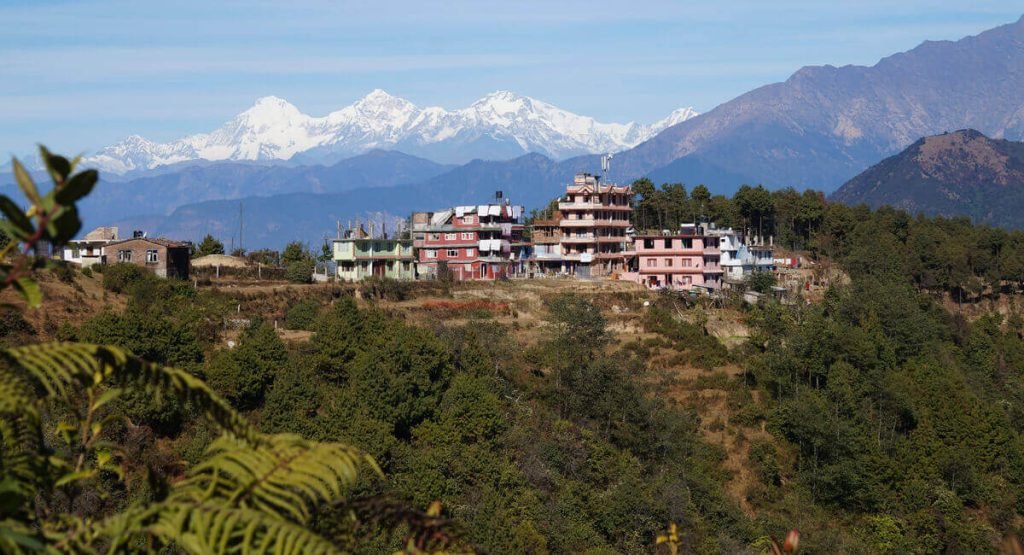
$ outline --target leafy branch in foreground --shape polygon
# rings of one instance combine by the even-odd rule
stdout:
[[[256,552],[295,553],[339,553],[339,547],[310,529],[317,508],[343,501],[365,468],[380,476],[376,463],[360,450],[343,444],[311,442],[293,435],[262,435],[201,380],[185,371],[146,362],[120,348],[80,343],[48,343],[0,350],[0,553],[32,553],[154,552],[168,549],[193,553]],[[118,399],[129,392],[172,397],[188,404],[221,432],[199,463],[154,497],[119,504],[113,509],[91,513],[66,510],[79,495],[103,496],[102,483],[129,480],[124,470],[133,461],[116,435],[134,426],[114,408]],[[1,230],[13,239],[0,252],[0,290],[14,286],[31,308],[42,303],[42,292],[29,273],[48,262],[38,251],[44,243],[59,248],[72,239],[82,227],[75,202],[90,192],[98,180],[95,170],[73,173],[78,160],[70,161],[40,148],[41,156],[54,183],[53,190],[42,196],[23,165],[14,160],[15,179],[31,205],[24,212],[10,198],[0,195]]]

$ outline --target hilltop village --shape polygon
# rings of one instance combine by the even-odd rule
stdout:
[[[753,236],[709,222],[685,223],[674,229],[637,229],[632,222],[634,192],[631,187],[601,182],[600,176],[581,172],[546,212],[529,219],[523,206],[514,204],[499,191],[480,204],[456,206],[429,212],[415,212],[400,228],[389,234],[384,225],[349,225],[339,230],[330,250],[337,281],[358,282],[367,279],[481,281],[551,277],[624,280],[641,284],[649,289],[713,293],[745,283],[751,274],[774,271],[777,265],[796,265],[791,258],[775,258],[772,238]],[[145,236],[141,231],[124,240],[118,237],[117,227],[98,228],[64,249],[62,259],[85,267],[99,263],[131,263],[151,270],[161,277],[188,278],[190,265],[232,265],[233,257],[189,260],[190,243]]]

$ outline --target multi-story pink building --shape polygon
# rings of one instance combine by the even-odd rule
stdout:
[[[718,238],[708,238],[704,236],[700,227],[692,225],[683,225],[677,233],[636,235],[633,239],[633,249],[629,253],[629,271],[623,274],[622,278],[639,282],[652,289],[687,289],[697,286],[712,288],[720,287],[722,270],[719,261]]]
[[[436,277],[443,267],[455,280],[493,280],[523,272],[523,259],[528,246],[523,239],[523,226],[520,222],[523,212],[522,206],[514,206],[499,198],[499,202],[482,205],[462,206],[436,212],[421,212],[413,214],[413,241],[417,254],[417,274],[422,277]]]
[[[631,228],[630,220],[633,194],[629,186],[601,185],[597,176],[582,173],[576,175],[573,184],[567,187],[565,198],[557,205],[562,217],[559,223],[562,266],[563,272],[581,277],[607,275],[625,270],[625,254],[631,242],[626,232]]]

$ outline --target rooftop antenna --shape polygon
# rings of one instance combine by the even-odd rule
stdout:
[[[609,173],[611,165],[611,161],[613,157],[613,153],[609,153],[601,157],[601,163],[602,173],[606,174]]]

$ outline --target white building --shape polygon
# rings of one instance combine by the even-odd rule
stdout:
[[[119,240],[118,227],[98,227],[87,234],[81,239],[68,243],[63,249],[61,257],[64,261],[86,267],[96,264],[103,263],[103,248],[108,244]]]
[[[729,228],[721,229],[715,229],[710,226],[706,231],[705,236],[710,238],[717,237],[720,254],[720,263],[723,273],[723,282],[728,283],[742,283],[748,275],[757,272],[765,272],[774,270],[773,248],[771,238],[767,245],[762,238],[753,237],[745,241],[741,234]]]

